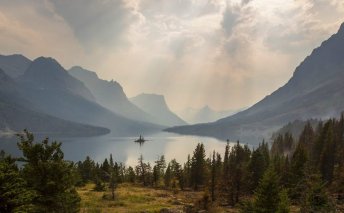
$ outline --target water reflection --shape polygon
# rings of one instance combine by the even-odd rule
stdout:
[[[66,159],[75,161],[84,160],[87,155],[98,162],[102,161],[112,153],[114,160],[125,163],[127,165],[136,165],[138,157],[142,154],[145,161],[153,163],[159,156],[164,155],[168,161],[174,158],[181,163],[186,162],[188,154],[192,155],[192,153],[198,143],[202,142],[205,146],[207,156],[210,156],[213,150],[217,151],[223,155],[225,148],[226,142],[211,138],[194,136],[184,136],[167,133],[161,133],[153,135],[146,136],[146,142],[142,144],[134,142],[137,138],[131,137],[127,137],[123,138],[119,137],[104,136],[81,138],[69,138],[57,137],[51,139],[63,142],[62,148],[65,154]],[[20,153],[16,146],[17,138],[0,138],[0,149],[3,149],[13,155],[18,156]]]

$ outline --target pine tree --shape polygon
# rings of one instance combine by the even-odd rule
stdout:
[[[172,174],[171,168],[170,164],[168,164],[164,178],[164,181],[165,187],[169,188],[171,186]]]
[[[111,191],[112,196],[112,200],[115,200],[115,190],[117,186],[117,181],[118,177],[116,176],[116,172],[114,170],[116,169],[112,168],[110,172],[110,176],[109,187]],[[111,160],[110,161],[111,163]]]
[[[204,145],[202,144],[198,144],[193,154],[191,165],[191,183],[196,191],[197,190],[198,190],[201,185],[204,185],[206,177],[206,169],[205,152]]]
[[[15,163],[15,159],[14,159],[9,156],[5,156],[5,154],[1,152],[0,157],[0,212],[35,212],[35,208],[32,204],[34,199],[36,196],[35,191],[31,190],[25,180],[21,177],[18,169]]]
[[[24,135],[20,135],[20,141],[18,144],[19,149],[23,151],[23,158],[20,160],[24,162],[23,172],[23,176],[32,190],[34,190],[37,196],[34,200],[33,204],[37,207],[39,212],[79,212],[79,207],[80,199],[75,189],[75,182],[73,164],[63,160],[64,155],[61,149],[61,143],[53,142],[50,145],[48,139],[43,140],[42,143],[34,143],[34,137],[32,134],[25,130]]]
[[[217,171],[216,164],[215,151],[213,151],[213,153],[211,165],[211,200],[214,201],[215,201],[215,187],[217,179],[217,175],[216,177]]]
[[[280,191],[281,191],[279,186],[277,174],[274,172],[272,168],[269,168],[264,174],[255,192],[254,197],[254,212],[259,213],[276,213],[282,203],[280,204],[281,199],[280,198]]]
[[[290,204],[287,191],[288,190],[284,189],[279,193],[279,198],[280,200],[278,206],[277,212],[275,213],[289,213],[290,211]]]
[[[334,132],[334,120],[330,120],[325,124],[324,129],[324,133],[323,131],[324,137],[323,148],[321,152],[319,164],[320,171],[324,180],[330,182],[332,181],[335,163],[335,152],[336,148]]]
[[[322,181],[319,175],[310,175],[307,179],[307,187],[303,194],[303,196],[301,206],[301,213],[328,213],[335,212],[335,208],[333,203],[325,188],[325,184]]]

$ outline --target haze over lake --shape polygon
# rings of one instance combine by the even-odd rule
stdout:
[[[159,133],[145,137],[148,141],[141,145],[134,142],[135,137],[113,137],[108,135],[95,137],[65,138],[67,137],[52,137],[51,140],[57,140],[62,142],[62,149],[67,160],[77,161],[82,160],[89,156],[97,162],[101,162],[112,153],[114,160],[118,162],[122,162],[126,165],[133,166],[137,164],[137,160],[142,153],[144,160],[153,163],[160,155],[165,155],[166,160],[169,161],[175,158],[180,163],[184,163],[188,154],[192,155],[193,151],[198,143],[202,143],[205,145],[207,157],[214,150],[222,154],[224,154],[226,142],[207,137],[191,136],[185,136],[168,133]],[[10,138],[1,138],[0,148],[13,155],[18,156],[20,152],[17,147],[17,139],[14,137]]]

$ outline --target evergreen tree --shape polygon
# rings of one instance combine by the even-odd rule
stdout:
[[[110,156],[109,163],[111,168],[115,167],[114,166],[114,163],[113,158],[111,153]]]
[[[35,191],[31,190],[25,180],[21,177],[18,169],[15,164],[15,160],[9,156],[5,156],[5,154],[1,152],[0,157],[0,212],[35,212],[36,210],[32,204],[33,200],[36,196]]]
[[[276,213],[289,213],[290,211],[290,204],[287,191],[288,190],[284,189],[279,193],[279,198],[280,198],[277,211]]]
[[[328,213],[335,212],[335,208],[333,203],[325,188],[325,184],[322,181],[319,175],[310,175],[307,179],[307,187],[305,191],[304,192],[301,205],[301,213]]]
[[[200,186],[205,184],[206,176],[206,169],[205,152],[204,145],[199,143],[194,151],[191,164],[191,183],[196,191],[197,190],[198,190]]]
[[[260,145],[257,149],[252,152],[252,157],[251,155],[250,161],[248,166],[250,178],[250,188],[251,192],[255,190],[255,189],[258,185],[259,181],[268,167],[269,162],[267,162],[267,157],[263,156],[265,152],[263,152],[261,147]]]
[[[213,151],[213,153],[211,165],[211,200],[214,201],[215,201],[215,189],[217,178],[217,167],[216,162],[215,151]]]
[[[304,144],[298,144],[296,149],[292,156],[290,168],[290,174],[289,182],[291,189],[291,198],[294,200],[299,200],[300,197],[304,187],[305,176],[307,168],[307,153],[303,145]]]
[[[169,188],[171,186],[172,174],[171,168],[170,164],[168,164],[164,178],[164,181],[165,187]]]
[[[73,168],[73,164],[63,160],[63,153],[61,150],[61,143],[53,142],[50,145],[48,139],[43,140],[42,143],[34,143],[34,137],[32,134],[25,130],[24,135],[20,135],[20,141],[18,144],[19,149],[23,151],[23,158],[20,160],[25,163],[23,167],[23,175],[28,184],[37,195],[34,200],[33,203],[37,208],[39,212],[79,212],[79,207],[80,199],[74,187],[75,185],[75,181]]]
[[[336,146],[334,132],[334,120],[330,120],[325,124],[323,132],[324,136],[323,135],[324,140],[323,144],[323,148],[321,152],[319,166],[320,171],[324,180],[328,182],[332,181],[335,163],[335,154]]]
[[[126,173],[127,178],[126,178],[128,182],[133,183],[135,182],[135,179],[136,177],[134,169],[130,166],[129,166],[127,170],[127,175]]]
[[[276,213],[282,205],[283,206],[281,202],[280,193],[281,191],[279,185],[279,181],[277,175],[273,170],[272,168],[269,168],[264,174],[255,192],[254,197],[254,212],[259,213]]]
[[[112,168],[110,172],[110,176],[109,187],[111,191],[112,196],[112,200],[115,200],[115,190],[117,186],[117,181],[118,177],[117,176],[114,168]]]

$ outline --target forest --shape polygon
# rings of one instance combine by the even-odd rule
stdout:
[[[18,136],[18,147],[22,152],[22,157],[16,158],[1,151],[0,156],[0,212],[80,212],[80,197],[76,189],[90,183],[94,186],[93,191],[104,192],[103,199],[114,200],[119,199],[117,195],[117,187],[122,184],[132,184],[141,186],[147,189],[163,189],[177,193],[183,191],[191,191],[200,192],[202,196],[194,201],[194,205],[184,208],[184,212],[217,212],[215,207],[232,208],[240,212],[275,213],[286,213],[296,209],[301,213],[324,212],[342,212],[344,204],[344,116],[338,119],[330,119],[326,121],[319,121],[314,129],[309,121],[303,128],[299,137],[295,138],[288,132],[276,136],[271,144],[263,141],[260,145],[252,149],[238,142],[232,147],[228,142],[223,154],[214,151],[211,156],[207,156],[204,145],[199,143],[185,163],[179,163],[175,160],[167,162],[162,155],[152,164],[145,161],[142,154],[139,158],[136,166],[126,166],[122,163],[114,162],[112,155],[102,162],[96,162],[87,156],[84,161],[74,162],[65,160],[61,147],[62,143],[46,139],[36,144],[33,134],[26,130]]]

